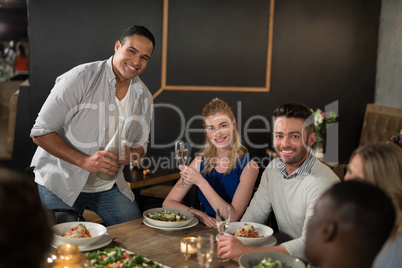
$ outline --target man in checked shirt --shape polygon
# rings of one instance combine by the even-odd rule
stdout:
[[[226,236],[220,236],[218,243],[218,255],[222,258],[230,258],[236,260],[243,254],[251,251],[262,250],[279,252],[305,259],[304,253],[305,247],[305,238],[308,220],[312,217],[314,205],[321,194],[334,184],[340,181],[333,171],[314,157],[310,150],[315,141],[313,119],[309,125],[312,114],[309,108],[300,103],[287,103],[278,107],[274,112],[274,131],[273,135],[275,151],[279,157],[271,161],[262,176],[259,187],[240,221],[245,222],[266,223],[270,213],[274,211],[280,232],[290,236],[290,240],[276,246],[248,247],[234,237]]]

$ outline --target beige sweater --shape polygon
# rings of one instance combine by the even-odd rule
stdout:
[[[269,165],[263,173],[259,187],[241,220],[244,222],[253,222],[265,224],[270,212],[274,210],[280,232],[288,235],[294,239],[282,244],[290,254],[299,258],[305,259],[304,251],[305,247],[305,239],[307,223],[313,214],[313,208],[315,203],[324,191],[336,183],[340,181],[333,171],[318,160],[314,161],[310,174],[306,176],[298,175],[294,178],[290,179],[284,179],[282,175],[278,172],[279,159],[274,159]]]

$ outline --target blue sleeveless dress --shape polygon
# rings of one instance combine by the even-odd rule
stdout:
[[[243,171],[246,166],[251,160],[247,155],[243,155],[241,159],[237,163],[234,169],[230,173],[226,174],[217,172],[214,168],[208,175],[201,172],[204,168],[205,164],[204,156],[202,159],[200,167],[200,172],[202,176],[206,179],[211,186],[217,193],[220,197],[230,204],[231,203],[237,188],[240,182],[240,177]],[[198,188],[198,196],[201,203],[204,207],[207,214],[212,217],[215,217],[216,213],[207,200],[203,193]]]

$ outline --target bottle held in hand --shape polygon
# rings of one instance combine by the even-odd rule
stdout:
[[[116,155],[117,159],[111,159],[113,160],[117,163],[119,159],[122,141],[121,143],[121,134],[123,122],[121,121],[120,120],[117,128],[116,131],[113,136],[109,141],[104,150],[109,151]],[[98,178],[105,180],[113,180],[114,176],[101,172],[97,172],[96,174]],[[109,171],[113,172],[112,170],[108,169]],[[111,157],[105,156],[109,158]]]

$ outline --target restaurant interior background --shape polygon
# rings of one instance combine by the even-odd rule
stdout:
[[[156,38],[156,47],[146,71],[140,76],[153,94],[158,93],[154,100],[155,105],[171,104],[176,106],[184,113],[186,120],[200,114],[203,106],[215,97],[225,100],[233,109],[238,123],[243,124],[251,117],[257,115],[271,120],[272,111],[280,104],[290,101],[300,101],[313,108],[325,109],[326,105],[337,102],[339,121],[339,162],[347,161],[351,152],[358,146],[366,104],[373,103],[401,108],[401,63],[402,25],[401,21],[402,3],[398,0],[304,0],[274,1],[272,37],[272,57],[269,87],[267,92],[165,90],[161,92],[163,13],[164,0],[89,0],[85,1],[75,0],[28,0],[25,8],[17,8],[27,13],[30,60],[30,84],[20,88],[14,147],[12,160],[0,162],[22,169],[28,166],[36,147],[29,137],[29,133],[39,111],[51,89],[57,76],[79,64],[109,58],[113,53],[114,44],[123,30],[130,25],[141,24],[149,28]],[[268,33],[269,27],[270,1],[264,0],[196,0],[169,0],[166,84],[177,85],[225,86],[236,88],[240,86],[263,87],[266,80]],[[167,156],[173,152],[173,146],[158,149],[155,145],[170,143],[179,137],[181,121],[176,110],[160,106],[154,111],[153,138],[147,155],[152,157]],[[265,157],[267,147],[272,147],[271,136],[263,120],[255,119],[248,127],[263,130],[248,135],[253,144],[269,144],[263,148],[247,147],[252,157]],[[190,136],[193,142],[202,143],[203,135],[194,133]],[[11,9],[0,8],[0,22],[9,13]],[[194,128],[201,127],[201,121],[194,121],[190,127]],[[220,27],[220,31],[212,33],[213,26]],[[9,3],[16,0],[1,0]]]

